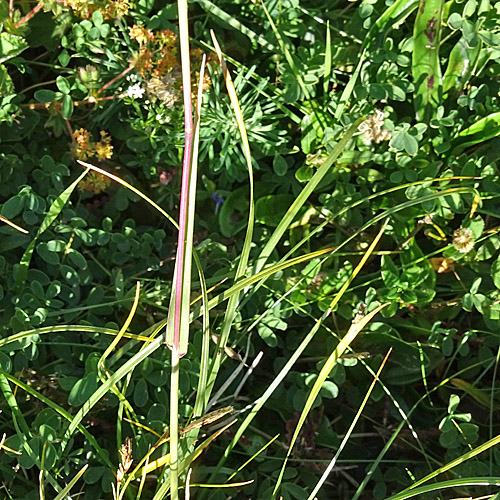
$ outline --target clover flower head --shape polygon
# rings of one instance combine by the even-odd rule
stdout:
[[[470,229],[462,227],[454,231],[452,240],[454,248],[461,253],[468,253],[473,249],[474,245],[474,235]]]
[[[389,130],[382,128],[384,123],[384,113],[380,110],[375,110],[375,112],[367,118],[364,122],[360,124],[359,129],[363,134],[363,141],[367,144],[374,142],[378,144],[383,141],[391,139],[391,134]]]

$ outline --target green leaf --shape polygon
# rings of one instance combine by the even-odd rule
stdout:
[[[68,397],[68,403],[72,406],[79,406],[86,402],[94,393],[97,389],[98,385],[98,380],[96,374],[91,373],[87,375],[83,378],[77,381],[73,387]]]
[[[68,201],[71,194],[82,179],[87,174],[88,170],[84,170],[80,176],[53,201],[34,239],[33,239],[24,253],[19,264],[16,269],[15,274],[14,289],[18,291],[20,290],[25,281],[33,252],[38,238],[52,223],[58,216]]]
[[[276,175],[281,177],[285,175],[288,169],[288,165],[286,159],[281,155],[277,153],[276,153],[273,160],[273,169]]]
[[[496,287],[500,289],[500,255],[493,264],[491,268],[491,275],[494,283]]]
[[[471,126],[460,132],[456,138],[452,142],[452,146],[454,146],[453,155],[458,154],[468,147],[472,145],[484,142],[500,135],[500,112],[495,112],[479,120]]]
[[[491,47],[498,48],[500,47],[500,35],[488,30],[483,30],[478,32],[478,35],[481,40],[486,44]]]
[[[42,90],[38,90],[34,93],[34,97],[37,101],[45,103],[51,103],[57,101],[60,96],[60,94],[48,89],[40,89]]]
[[[20,36],[2,32],[0,35],[0,64],[18,55],[26,49],[28,45],[24,38]]]
[[[68,95],[64,95],[63,99],[62,108],[62,115],[64,119],[69,119],[71,116],[73,112],[73,103],[71,97]]]
[[[140,408],[145,406],[149,398],[148,393],[148,386],[145,380],[142,378],[136,382],[133,398],[135,405]]]
[[[405,150],[409,154],[413,156],[418,152],[418,143],[416,139],[410,134],[406,130],[402,130],[395,133],[392,138],[390,142],[390,146],[395,149],[400,150]]]
[[[11,78],[7,71],[6,67],[2,64],[0,64],[0,96],[4,96],[12,94],[14,91],[14,86]]]
[[[246,225],[246,220],[244,216],[248,209],[249,204],[248,197],[248,188],[245,186],[236,190],[228,196],[222,205],[219,211],[219,222],[222,235],[226,237],[231,237],[244,229]]]
[[[441,27],[445,0],[420,0],[414,27],[414,45],[412,61],[412,70],[415,87],[414,98],[417,117],[421,122],[435,115],[435,111],[441,103],[442,82],[439,58],[439,50],[441,35]]]
[[[20,195],[15,195],[4,203],[1,210],[2,215],[8,219],[12,219],[21,213],[24,207],[25,201],[25,197],[19,196]]]
[[[67,79],[62,76],[58,76],[56,80],[56,85],[59,90],[65,95],[70,93],[70,85]]]

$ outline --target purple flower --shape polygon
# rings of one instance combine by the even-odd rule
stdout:
[[[217,192],[214,192],[212,196],[213,200],[216,202],[215,213],[216,215],[218,212],[220,207],[224,201],[224,198],[218,196]]]

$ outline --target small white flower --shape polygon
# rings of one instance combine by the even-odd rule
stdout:
[[[144,96],[145,90],[144,88],[141,88],[140,84],[136,83],[128,88],[126,92],[126,95],[135,99],[140,99]]]
[[[134,73],[130,74],[126,77],[128,81],[134,83],[138,81],[139,80],[139,76],[136,74],[132,74]]]

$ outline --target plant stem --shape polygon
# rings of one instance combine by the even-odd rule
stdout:
[[[13,27],[17,28],[26,22],[32,17],[40,10],[41,10],[43,6],[43,2],[39,2],[28,14],[17,22]]]
[[[178,500],[178,443],[179,439],[178,428],[178,396],[179,374],[179,356],[178,351],[175,345],[172,346],[171,365],[171,378],[170,401],[170,475],[171,497],[172,500]]]

